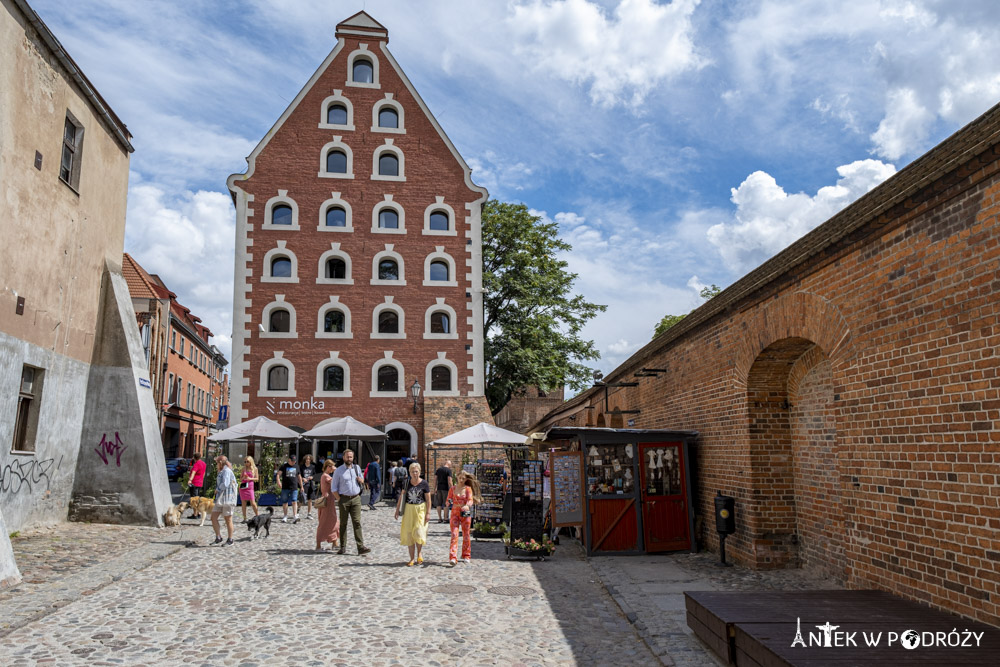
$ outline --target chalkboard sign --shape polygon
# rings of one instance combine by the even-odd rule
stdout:
[[[514,460],[512,464],[511,477],[512,510],[510,530],[512,539],[530,539],[541,540],[543,529],[543,462],[539,460]]]
[[[503,520],[504,462],[481,460],[476,464],[476,476],[480,484],[483,501],[475,505],[475,523],[485,522],[498,526]]]
[[[557,527],[572,526],[581,526],[584,520],[582,458],[582,452],[551,452],[551,481],[553,516],[553,525]]]

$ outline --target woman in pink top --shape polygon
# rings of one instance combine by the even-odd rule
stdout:
[[[248,455],[245,460],[239,486],[239,498],[242,502],[243,520],[245,524],[247,520],[247,502],[251,504],[255,516],[259,515],[258,507],[255,499],[255,484],[259,479],[258,471],[255,465],[254,459]]]
[[[197,497],[202,496],[204,478],[206,470],[206,463],[202,460],[202,456],[200,452],[195,452],[193,456],[194,460],[190,470],[188,492],[191,497]],[[192,518],[198,518],[200,514],[192,514]]]
[[[471,561],[471,536],[472,508],[475,503],[482,501],[479,484],[475,477],[466,472],[462,472],[458,484],[449,489],[448,500],[451,504],[450,523],[451,540],[449,554],[450,565],[454,566],[457,562],[457,554],[459,529],[462,533],[462,561],[467,563]]]

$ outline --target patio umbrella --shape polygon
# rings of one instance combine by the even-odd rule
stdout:
[[[387,439],[389,435],[348,416],[336,420],[316,427],[303,433],[301,437],[333,440],[383,441]]]
[[[224,430],[209,437],[208,440],[213,441],[236,440],[252,439],[256,438],[268,440],[296,440],[300,437],[298,433],[264,416],[260,416]]]
[[[524,445],[528,440],[527,436],[482,422],[473,426],[434,441],[434,445],[455,445],[478,444],[501,445]]]

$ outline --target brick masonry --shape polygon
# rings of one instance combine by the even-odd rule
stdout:
[[[610,390],[609,409],[639,409],[635,427],[698,430],[697,511],[703,519],[700,542],[714,551],[719,546],[712,522],[712,498],[718,489],[737,498],[737,533],[726,542],[730,556],[757,569],[805,565],[833,575],[852,588],[879,588],[998,625],[1000,620],[1000,290],[1000,106],[984,115],[865,197],[717,296],[608,375],[608,382],[630,380],[642,366],[669,370],[656,378],[639,378],[639,387]],[[533,427],[606,423],[603,388],[572,399]]]

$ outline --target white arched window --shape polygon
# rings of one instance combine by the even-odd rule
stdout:
[[[325,232],[353,232],[353,222],[352,209],[349,203],[341,198],[341,192],[332,192],[331,197],[321,204],[319,210],[318,231]]]
[[[404,182],[405,178],[405,165],[403,152],[397,147],[393,145],[394,139],[385,139],[385,143],[373,152],[372,180]]]
[[[405,134],[404,110],[401,104],[394,100],[392,93],[386,93],[384,99],[376,102],[372,109],[372,132],[399,134]]]
[[[270,250],[264,255],[264,270],[260,282],[285,283],[298,283],[296,255],[286,248],[286,241],[281,240],[277,242],[277,247]]]
[[[341,140],[341,136],[334,136],[332,141],[324,145],[321,151],[318,176],[324,178],[353,179],[353,155],[349,146]]]
[[[393,201],[393,195],[385,194],[383,201],[379,202],[373,207],[372,214],[372,226],[371,231],[374,233],[397,234],[405,234],[405,216],[403,207],[397,203]]]
[[[385,296],[385,301],[374,308],[372,315],[372,327],[370,337],[374,339],[405,339],[405,321],[403,308],[393,302],[394,296]]]
[[[360,43],[358,49],[349,54],[346,85],[352,87],[379,88],[379,61],[375,54],[368,50],[366,43]]]
[[[270,198],[265,205],[264,220],[261,226],[262,229],[287,230],[298,231],[299,227],[298,209],[297,204],[292,198],[288,197],[288,190],[278,190],[277,196]]]
[[[350,367],[346,362],[340,359],[338,351],[331,351],[328,358],[321,361],[317,368],[315,396],[334,398],[341,397],[345,398],[351,397],[350,382]]]
[[[444,202],[444,196],[435,196],[435,202],[426,208],[424,214],[424,219],[423,234],[428,235],[457,236],[457,231],[455,214],[452,207]]]
[[[261,324],[264,330],[259,333],[260,338],[297,338],[297,329],[296,312],[293,306],[285,301],[285,295],[275,295],[275,300],[264,307],[261,317]]]
[[[333,91],[332,95],[324,99],[321,106],[321,118],[318,127],[324,129],[344,130],[351,131],[355,129],[352,102],[342,95],[342,91],[338,89]]]
[[[446,304],[444,297],[436,297],[436,303],[428,308],[425,313],[424,339],[458,339],[458,334],[456,329],[457,317],[454,309]]]
[[[273,358],[267,360],[261,364],[260,370],[259,389],[257,393],[258,397],[295,397],[294,382],[294,366],[290,361],[283,358],[283,351],[275,351]]]
[[[340,302],[340,297],[335,295],[329,297],[329,302],[323,305],[318,312],[317,328],[315,338],[333,338],[348,339],[353,338],[351,326],[351,311],[346,305]]]
[[[457,286],[456,265],[454,259],[444,251],[444,246],[436,246],[436,251],[425,258],[423,286],[437,286],[452,287]]]
[[[446,359],[446,352],[437,352],[437,359],[433,360],[427,365],[425,375],[425,396],[460,396],[457,386],[458,378],[457,366],[451,361]]]
[[[405,377],[403,365],[399,361],[392,358],[393,351],[385,351],[383,359],[376,361],[372,368],[372,380],[370,397],[406,397],[408,393],[405,384]]]
[[[372,276],[370,284],[374,285],[397,286],[406,285],[403,256],[394,250],[394,244],[385,244],[385,249],[374,256],[372,262]]]
[[[331,243],[331,249],[323,253],[319,258],[316,284],[322,284],[353,285],[351,258],[348,253],[340,249],[341,243]]]

